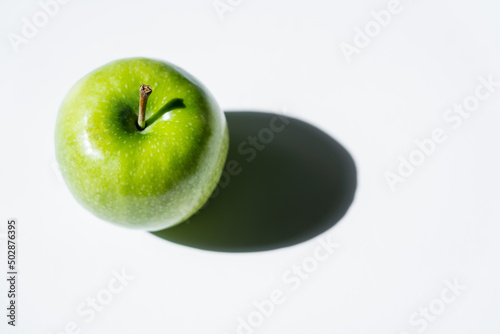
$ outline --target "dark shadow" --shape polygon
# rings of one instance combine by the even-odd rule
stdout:
[[[226,112],[230,135],[230,146],[225,169],[218,186],[205,206],[186,222],[153,234],[168,241],[205,250],[232,252],[247,252],[269,250],[297,244],[314,237],[329,229],[343,217],[352,203],[357,185],[356,168],[352,157],[339,143],[323,132],[311,125],[299,120],[278,114],[254,112]]]

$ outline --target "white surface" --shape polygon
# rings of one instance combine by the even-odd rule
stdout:
[[[402,0],[403,10],[348,64],[339,47],[342,41],[352,43],[356,27],[371,22],[370,11],[387,8],[389,1],[243,1],[221,21],[211,1],[92,1],[74,0],[61,7],[49,23],[15,53],[7,37],[9,32],[20,34],[23,16],[29,18],[41,10],[36,1],[4,1],[0,7],[1,62],[0,201],[1,234],[8,216],[20,219],[20,291],[18,327],[12,329],[1,315],[0,333],[60,333],[72,320],[81,325],[82,333],[237,333],[237,317],[246,317],[254,310],[253,301],[267,298],[275,288],[283,291],[286,299],[254,333],[318,334],[417,333],[424,327],[410,324],[410,316],[439,297],[448,280],[456,280],[467,287],[424,331],[428,333],[499,334],[500,328],[499,210],[500,190],[499,127],[500,88],[456,130],[442,120],[446,110],[473,93],[480,75],[500,79],[500,25],[497,0],[460,1],[430,1]],[[59,104],[73,83],[88,72],[109,61],[130,56],[144,56],[168,60],[188,70],[208,86],[224,109],[278,111],[285,107],[290,114],[318,126],[342,143],[356,160],[359,183],[355,201],[344,219],[323,236],[341,244],[295,292],[281,277],[294,264],[299,264],[314,252],[317,240],[274,251],[244,254],[206,252],[169,243],[146,233],[125,230],[98,220],[79,206],[54,173],[53,130]],[[413,140],[427,138],[435,128],[442,127],[449,138],[393,193],[384,179],[384,172],[398,168],[398,155],[408,156],[416,147]],[[89,324],[77,312],[77,306],[107,286],[115,271],[123,268],[135,278]],[[6,281],[0,280],[0,305],[5,305]],[[2,243],[1,264],[4,269],[5,248]]]

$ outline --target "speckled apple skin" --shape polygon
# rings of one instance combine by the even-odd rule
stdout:
[[[228,150],[228,131],[225,116],[213,97],[203,85],[184,70],[163,61],[141,58],[132,58],[115,61],[99,68],[82,78],[68,93],[59,110],[55,134],[55,147],[58,164],[66,184],[77,201],[94,214],[104,220],[131,228],[155,231],[181,223],[198,210],[208,199],[219,180]],[[139,88],[141,84],[151,85],[153,91],[148,101],[146,119],[173,98],[183,99],[185,108],[170,111],[143,131],[139,131],[136,126],[139,102]]]

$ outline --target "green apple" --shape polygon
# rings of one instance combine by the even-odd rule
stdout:
[[[210,92],[192,76],[178,67],[162,61],[142,58],[132,58],[114,61],[99,68],[82,78],[68,93],[59,110],[55,132],[55,145],[57,161],[64,179],[73,196],[86,208],[101,219],[127,227],[152,231],[167,228],[183,221],[193,214],[206,202],[219,180],[228,150],[228,131],[225,116]]]

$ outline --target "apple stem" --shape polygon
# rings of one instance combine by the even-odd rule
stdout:
[[[141,85],[140,88],[140,94],[139,111],[138,122],[138,126],[140,130],[144,130],[146,126],[146,121],[145,117],[146,113],[146,109],[147,103],[149,96],[152,92],[151,86],[147,85]]]

